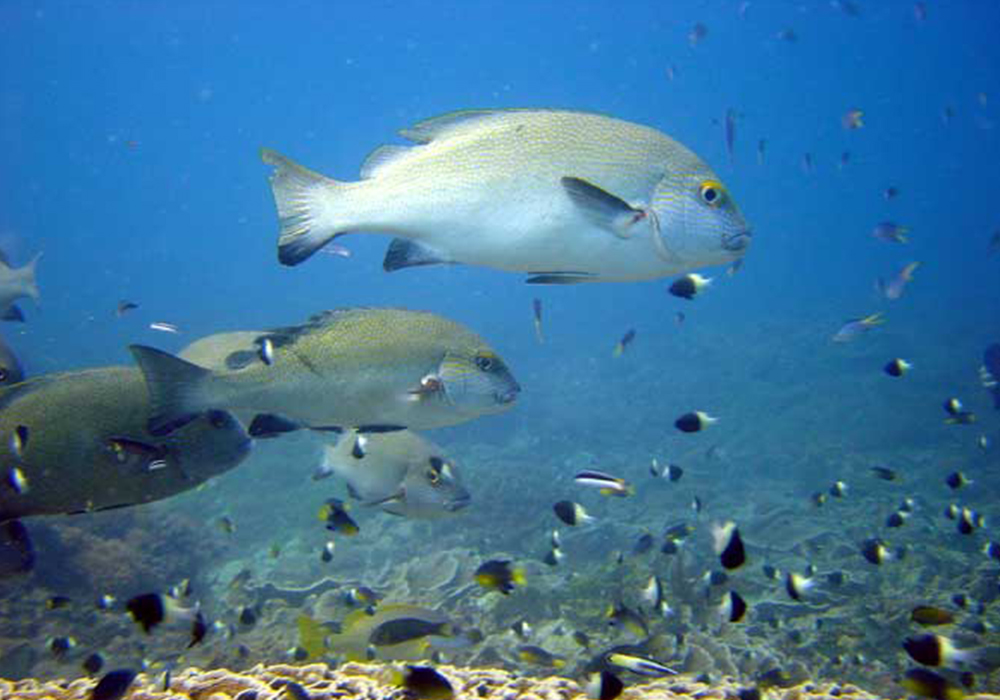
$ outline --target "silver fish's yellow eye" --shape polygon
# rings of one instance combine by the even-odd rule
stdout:
[[[426,475],[427,479],[429,483],[433,486],[439,485],[441,478],[440,473],[433,469],[428,469]]]
[[[478,355],[475,360],[477,367],[484,372],[488,372],[492,370],[494,366],[494,359],[487,355]]]
[[[720,206],[724,199],[724,191],[720,182],[709,180],[702,183],[700,187],[700,195],[703,202],[708,205],[714,207]]]

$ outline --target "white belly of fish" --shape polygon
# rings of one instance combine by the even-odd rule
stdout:
[[[605,228],[597,226],[576,207],[560,186],[557,178],[547,185],[532,178],[507,182],[498,187],[472,187],[455,181],[431,182],[424,186],[409,177],[385,177],[354,183],[351,194],[357,208],[354,213],[363,224],[354,230],[389,234],[417,241],[438,253],[449,262],[488,266],[515,272],[580,272],[593,274],[603,279],[632,280],[660,277],[672,273],[670,266],[656,254],[653,240],[651,219],[637,224],[627,239],[617,237]]]

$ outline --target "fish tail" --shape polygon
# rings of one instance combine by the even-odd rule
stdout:
[[[333,180],[302,166],[274,151],[266,148],[261,150],[261,157],[264,162],[275,167],[270,181],[280,223],[280,230],[278,242],[278,258],[281,263],[288,266],[295,266],[304,261],[336,236],[347,231],[348,225],[337,205],[347,184]]]
[[[150,399],[150,415],[147,425],[148,431],[154,435],[165,435],[188,423],[207,407],[198,400],[204,385],[211,376],[212,372],[168,353],[148,346],[132,345],[128,347],[144,375]]]
[[[40,295],[36,280],[36,268],[38,260],[42,257],[42,253],[37,253],[33,259],[18,271],[21,273],[24,287],[24,293],[35,301],[39,300]]]

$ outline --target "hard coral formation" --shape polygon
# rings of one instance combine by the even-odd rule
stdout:
[[[283,688],[290,680],[301,685],[313,700],[366,698],[371,699],[406,697],[398,687],[388,682],[387,665],[349,663],[335,669],[326,664],[317,663],[302,666],[284,665],[258,666],[241,673],[223,669],[203,670],[191,668],[175,673],[166,689],[158,677],[140,673],[124,700],[229,700],[252,697],[258,700],[276,700],[288,695]],[[493,669],[443,666],[438,669],[453,685],[457,698],[475,698],[479,700],[575,700],[586,696],[577,682],[563,677],[535,678]],[[741,687],[728,681],[710,685],[679,676],[628,687],[621,697],[627,700],[682,700],[687,697],[702,700],[737,700]],[[30,679],[14,683],[0,679],[0,696],[6,700],[86,700],[96,683],[95,679],[82,678],[70,681],[42,681]],[[836,697],[840,700],[875,700],[879,697],[848,684],[807,682],[787,689],[772,688],[768,692],[769,700],[805,700]],[[980,700],[1000,700],[1000,696],[979,695]]]

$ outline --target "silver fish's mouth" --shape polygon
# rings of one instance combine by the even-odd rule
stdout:
[[[496,402],[500,404],[508,404],[514,402],[517,398],[521,389],[520,390],[520,385],[502,392],[497,392],[495,395]]]
[[[726,233],[722,237],[722,248],[731,252],[739,252],[743,251],[749,246],[752,235],[751,231],[749,229],[733,234]]]

